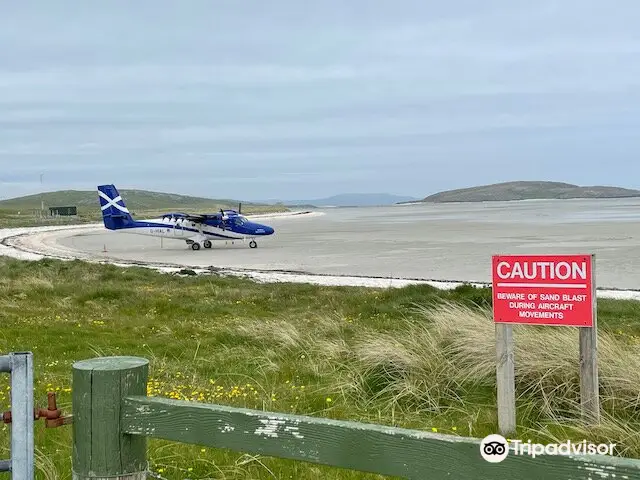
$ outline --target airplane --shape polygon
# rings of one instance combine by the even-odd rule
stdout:
[[[212,247],[212,241],[230,241],[250,239],[249,248],[257,248],[256,238],[274,234],[274,228],[250,221],[238,211],[229,209],[221,209],[219,213],[188,214],[180,212],[166,213],[157,219],[147,220],[135,220],[131,215],[116,187],[112,184],[105,184],[97,187],[104,225],[107,229],[120,232],[172,239],[183,240],[194,250]]]

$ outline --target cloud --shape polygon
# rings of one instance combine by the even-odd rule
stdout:
[[[196,85],[245,87],[246,86],[261,87],[275,85],[347,80],[364,77],[368,72],[348,65],[333,65],[314,67],[304,67],[292,65],[175,65],[119,65],[115,64],[86,67],[51,67],[43,69],[7,72],[0,77],[0,88],[14,88],[18,90],[42,87],[53,90],[74,87],[96,89],[143,88],[151,84],[157,86],[181,86],[186,87]]]
[[[0,75],[0,169],[22,179],[46,170],[49,188],[96,184],[106,177],[138,186],[204,194],[213,183],[219,196],[258,198],[320,196],[363,188],[421,196],[437,190],[476,183],[531,177],[629,185],[634,176],[622,171],[637,165],[640,94],[640,31],[637,27],[640,2],[619,0],[614,8],[602,1],[460,0],[448,3],[421,0],[296,2],[283,0],[268,3],[192,1],[187,5],[165,1],[74,3],[63,0],[35,5],[12,3],[0,18],[0,43],[4,46]],[[39,184],[3,184],[4,192],[27,193],[39,190]]]

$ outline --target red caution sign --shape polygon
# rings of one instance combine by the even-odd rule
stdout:
[[[493,306],[494,322],[543,325],[593,327],[595,286],[593,280],[593,255],[494,255],[492,260]]]

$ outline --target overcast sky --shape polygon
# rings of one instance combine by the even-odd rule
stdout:
[[[4,2],[0,16],[0,199],[38,192],[42,190],[91,189],[103,182],[119,186],[244,200],[314,198],[345,192],[386,192],[421,197],[440,190],[504,181],[524,179],[640,187],[640,0],[541,0],[368,0],[266,1],[222,0],[85,1]]]

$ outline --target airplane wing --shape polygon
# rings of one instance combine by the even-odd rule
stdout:
[[[215,219],[222,221],[223,223],[227,220],[229,216],[237,215],[237,212],[230,210],[220,210],[220,213],[189,213],[177,212],[167,213],[161,216],[164,218],[183,219],[191,222],[198,223],[204,223],[208,220]]]
[[[181,212],[172,212],[168,213],[162,214],[162,218],[167,218],[184,219],[195,222],[202,222],[208,219],[212,218],[216,218],[220,214],[189,214]]]
[[[212,216],[204,214],[186,214],[184,218],[188,220],[188,221],[197,222],[201,223],[205,221],[209,218],[212,218]]]

